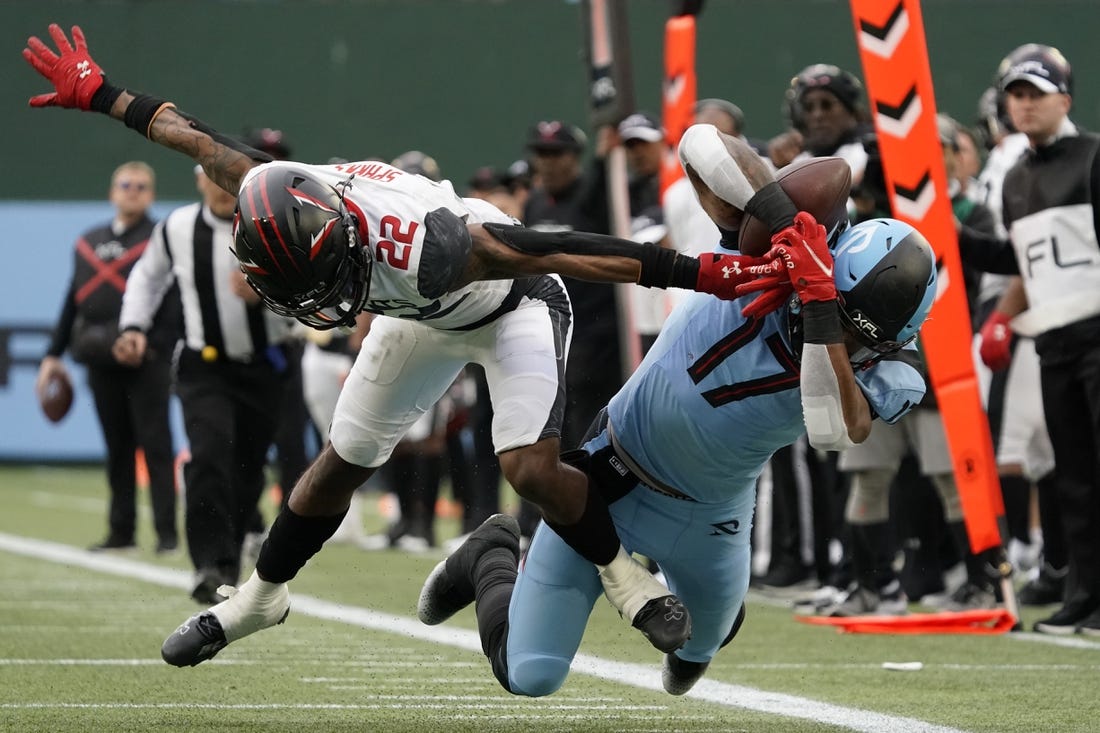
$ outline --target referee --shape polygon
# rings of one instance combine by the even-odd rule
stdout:
[[[240,571],[240,555],[247,522],[263,491],[265,458],[279,420],[287,366],[285,347],[293,322],[267,311],[247,286],[230,249],[236,198],[219,188],[197,167],[197,186],[203,201],[174,210],[155,230],[147,248],[128,279],[120,319],[121,334],[114,348],[120,362],[139,360],[146,346],[145,334],[162,296],[174,281],[178,283],[184,312],[185,341],[177,363],[177,390],[182,406],[192,459],[185,468],[185,525],[190,555],[196,574],[191,597],[203,605],[221,601],[216,591],[221,584],[236,584]]]

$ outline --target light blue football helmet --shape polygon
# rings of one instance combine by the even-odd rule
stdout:
[[[926,238],[910,225],[895,219],[881,218],[864,221],[842,233],[834,250],[835,278],[844,325],[861,346],[850,358],[854,365],[867,365],[901,349],[915,339],[933,304],[936,290],[936,265],[934,253]]]
[[[864,221],[842,232],[833,247],[834,271],[842,323],[857,345],[849,356],[854,369],[865,369],[884,357],[901,349],[915,339],[933,304],[936,290],[936,264],[933,250],[923,235],[910,225],[895,219],[881,218]],[[788,321],[792,343],[801,351],[801,305],[796,294],[790,302]]]

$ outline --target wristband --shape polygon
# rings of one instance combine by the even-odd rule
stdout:
[[[646,287],[695,289],[697,283],[700,263],[698,259],[681,255],[674,250],[651,243],[646,243],[640,246],[641,252],[638,258],[641,264],[638,284]]]
[[[89,105],[90,110],[109,115],[114,103],[122,93],[124,89],[120,87],[116,87],[110,84],[109,80],[103,75],[101,85],[92,96]]]
[[[124,115],[124,124],[148,138],[150,128],[157,115],[166,108],[176,106],[163,99],[149,95],[138,93],[126,108]]]
[[[802,314],[804,342],[814,344],[832,344],[843,343],[843,332],[840,319],[838,301],[834,299],[826,301],[811,301],[802,305]]]
[[[773,181],[757,191],[746,205],[744,212],[758,219],[768,226],[772,235],[791,225],[798,210],[788,195],[781,187],[779,183]]]

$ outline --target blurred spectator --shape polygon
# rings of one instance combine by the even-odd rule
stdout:
[[[1002,300],[1007,304],[1026,301],[1021,277],[987,273],[981,276],[977,322],[979,328],[989,322],[991,327],[975,336],[976,367],[983,387],[997,459],[1009,533],[1009,559],[1015,568],[1025,571],[1037,563],[1039,571],[1020,590],[1016,598],[1022,605],[1044,605],[1063,601],[1068,564],[1053,456],[1042,403],[1039,365],[1034,339],[999,328],[994,314]],[[968,194],[993,212],[993,224],[998,237],[1007,237],[1002,214],[1002,190],[1005,176],[1029,148],[1028,136],[1015,130],[1005,108],[1005,91],[998,89],[1000,72],[979,100],[978,122],[989,157]],[[1039,532],[1031,528],[1032,493],[1037,494]],[[988,368],[982,355],[983,345],[986,356],[999,365],[999,369]],[[1011,58],[1002,59],[1000,69],[1011,67]]]
[[[814,451],[804,438],[774,453],[761,489],[771,488],[772,530],[769,538],[765,524],[753,538],[770,546],[769,569],[757,582],[767,587],[788,587],[815,579],[824,584],[814,603],[835,603],[850,580],[843,550],[844,525],[842,508],[847,504],[847,482],[836,470],[837,454]],[[838,156],[847,161],[852,171],[853,186],[862,179],[868,158],[863,141],[865,126],[862,84],[853,74],[831,64],[814,64],[801,70],[791,81],[785,93],[785,107],[792,131],[783,142],[785,153],[777,156],[773,140],[768,151],[777,167],[813,157]],[[803,150],[791,157],[796,140]]]
[[[665,130],[654,117],[645,113],[636,113],[625,118],[618,127],[618,136],[625,149],[629,174],[630,216],[631,237],[637,241],[657,243],[667,247],[667,229],[660,200],[660,171],[664,161],[669,154]],[[662,289],[635,286],[630,288],[632,325],[640,341],[640,350],[643,356],[654,342],[673,305],[668,292]]]
[[[589,172],[583,171],[581,158],[586,142],[586,135],[577,126],[558,120],[539,121],[529,129],[525,145],[532,157],[533,186],[525,206],[522,221],[527,227],[542,231],[583,231],[607,234],[609,229],[606,168],[602,157],[614,142],[606,133],[602,136]],[[615,286],[563,277],[573,309],[574,325],[566,371],[566,406],[562,431],[562,449],[571,449],[578,445],[598,412],[622,384],[621,370],[610,366],[621,364],[620,338]],[[524,538],[530,538],[539,519],[531,504],[523,501],[519,518]]]
[[[86,231],[76,242],[73,274],[53,336],[39,369],[38,380],[41,384],[57,373],[68,375],[60,357],[67,349],[77,362],[84,364],[106,447],[106,464],[109,489],[108,534],[104,540],[92,546],[91,550],[119,550],[135,548],[137,486],[135,452],[140,447],[147,467],[158,554],[177,550],[178,542],[172,437],[169,425],[168,408],[171,383],[170,364],[179,329],[180,308],[178,290],[172,288],[150,321],[149,346],[142,360],[133,365],[120,364],[110,351],[117,334],[125,280],[146,248],[155,224],[147,212],[154,199],[155,176],[152,168],[143,162],[133,161],[120,165],[112,174],[108,198],[116,211],[113,221]]]
[[[1070,64],[1056,48],[1028,43],[1009,54],[999,70],[999,88],[1006,93],[1005,106],[1014,127],[1028,138],[1029,151],[1006,175],[1003,186],[1003,216],[1009,239],[986,238],[961,226],[960,247],[964,259],[985,270],[1022,275],[1026,296],[1013,303],[1003,298],[982,331],[996,341],[1008,329],[1034,336],[1048,430],[1057,465],[1057,485],[1070,568],[1066,602],[1055,614],[1036,623],[1035,630],[1046,633],[1100,635],[1100,476],[1096,464],[1100,432],[1094,416],[1100,413],[1100,389],[1093,366],[1100,351],[1100,301],[1096,296],[1100,281],[1096,219],[1100,198],[1100,136],[1079,130],[1069,117],[1073,80]]]
[[[482,166],[476,170],[467,183],[466,196],[486,200],[508,215],[519,220],[522,216],[522,204],[517,200],[508,184],[509,180],[506,173],[500,171],[490,166]]]
[[[852,168],[853,184],[858,183],[862,178],[867,156],[860,139],[868,129],[864,117],[862,83],[851,73],[830,64],[815,64],[805,68],[794,77],[786,94],[788,114],[792,126],[802,137],[803,151],[790,161],[811,157],[835,156],[844,158]]]

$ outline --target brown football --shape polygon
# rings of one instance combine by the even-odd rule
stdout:
[[[68,377],[65,373],[54,373],[44,384],[42,389],[38,391],[38,397],[41,408],[46,417],[53,423],[58,423],[67,415],[73,403],[74,393],[72,384]]]
[[[800,210],[810,212],[829,232],[839,222],[847,218],[847,206],[851,185],[851,168],[844,159],[836,157],[817,157],[792,163],[778,171],[776,178],[780,185]],[[740,229],[738,249],[745,255],[761,256],[771,248],[771,236],[769,230],[761,221],[746,214]]]

